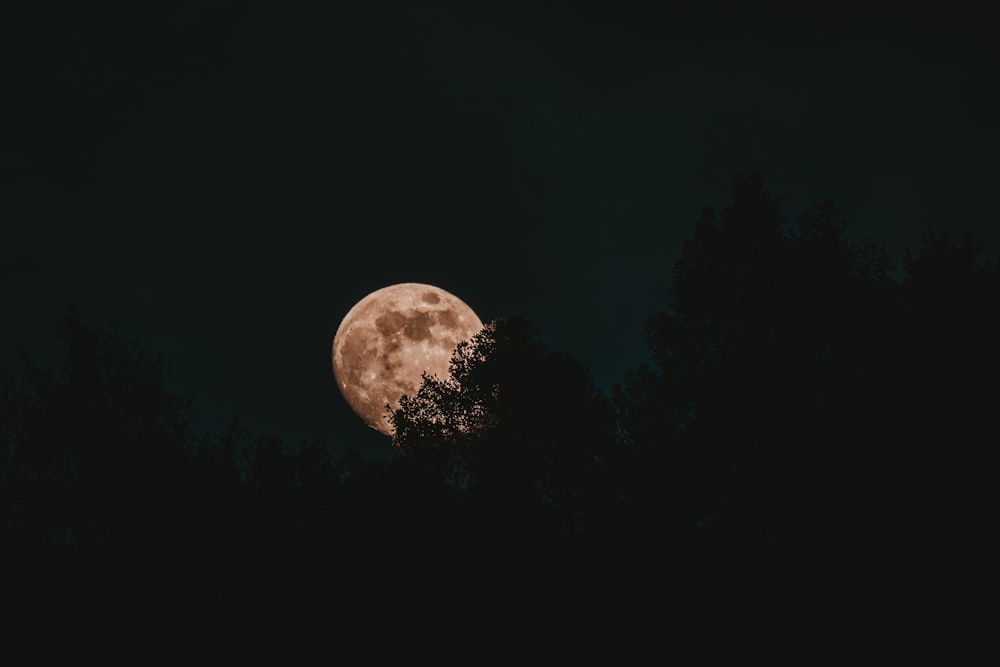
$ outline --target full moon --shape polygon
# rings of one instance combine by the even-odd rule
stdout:
[[[416,283],[402,283],[380,289],[368,295],[351,308],[341,323],[333,339],[332,358],[333,371],[340,391],[353,410],[371,427],[391,437],[394,431],[385,410],[387,404],[396,410],[403,395],[415,396],[422,382],[422,372],[444,378],[448,373],[450,360],[458,343],[471,338],[483,328],[483,324],[471,308],[453,294],[434,286]]]

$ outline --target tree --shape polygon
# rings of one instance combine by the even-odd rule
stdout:
[[[580,495],[592,470],[601,462],[614,438],[612,405],[596,388],[585,366],[561,352],[553,351],[536,339],[534,327],[523,318],[513,317],[496,321],[456,348],[447,378],[426,377],[415,397],[402,397],[399,408],[391,416],[395,429],[394,443],[407,455],[425,462],[453,483],[491,493],[533,498],[545,504],[561,505]]]
[[[297,604],[313,609],[349,589],[344,605],[371,596],[368,579],[356,581],[354,565],[371,562],[375,547],[364,542],[356,554],[349,548],[350,526],[366,525],[375,513],[368,504],[351,505],[340,481],[345,474],[360,477],[361,463],[334,464],[318,442],[289,447],[273,436],[254,436],[235,421],[225,433],[194,437],[192,405],[169,390],[165,376],[167,360],[121,338],[116,327],[88,326],[71,306],[56,325],[64,348],[61,363],[55,369],[42,368],[22,352],[17,366],[0,370],[0,586],[5,592],[4,602],[19,627],[8,627],[10,636],[40,646],[58,642],[68,645],[147,645],[152,642],[213,641],[230,645],[248,633],[264,635],[298,630],[310,619],[288,612]]]
[[[898,285],[891,279],[888,252],[872,244],[851,245],[836,205],[828,200],[802,216],[794,229],[785,223],[782,198],[767,191],[759,175],[734,178],[731,203],[718,215],[706,208],[674,266],[671,308],[650,317],[645,328],[653,364],[630,372],[614,394],[626,439],[642,453],[648,469],[660,471],[649,486],[647,503],[674,517],[695,536],[717,537],[732,546],[785,549],[828,543],[844,525],[877,508],[880,484],[895,460],[894,448],[883,445],[894,425],[879,412],[893,381],[885,361],[899,335]]]
[[[172,394],[165,385],[166,360],[120,338],[115,327],[89,327],[83,323],[72,306],[56,324],[64,351],[62,365],[54,370],[38,367],[22,351],[18,365],[0,374],[0,536],[4,575],[14,592],[9,600],[22,604],[19,617],[32,620],[34,632],[61,632],[89,639],[106,636],[121,618],[116,609],[134,603],[134,595],[154,595],[174,581],[167,569],[150,578],[156,558],[163,554],[176,521],[188,509],[191,476],[187,474],[193,412],[189,402]],[[88,603],[88,612],[82,616],[79,607]]]
[[[167,490],[170,479],[184,462],[194,438],[190,426],[194,414],[189,402],[170,393],[165,384],[166,359],[146,353],[134,344],[122,341],[114,328],[86,327],[71,306],[56,325],[64,347],[64,361],[58,371],[39,368],[23,352],[17,369],[3,371],[0,407],[3,417],[4,465],[0,477],[8,511],[4,524],[30,542],[43,543],[57,533],[70,542],[96,547],[121,530],[142,531],[150,525],[149,510],[164,511],[171,498]]]
[[[938,545],[973,544],[968,551],[982,553],[984,546],[980,525],[992,520],[1000,504],[994,479],[1000,463],[996,442],[1000,433],[995,420],[995,385],[1000,372],[1000,319],[995,315],[1000,299],[1000,270],[996,261],[986,260],[984,242],[970,235],[957,236],[946,230],[928,229],[922,236],[918,251],[904,254],[904,279],[900,291],[902,313],[899,337],[887,361],[892,367],[898,389],[894,404],[905,480],[901,480],[899,493],[913,499],[912,532],[925,536],[937,530]]]

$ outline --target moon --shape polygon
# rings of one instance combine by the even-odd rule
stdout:
[[[435,286],[417,283],[401,283],[380,289],[366,296],[350,309],[335,334],[332,349],[333,371],[340,391],[353,410],[371,427],[391,437],[394,430],[384,409],[387,404],[396,410],[403,395],[415,396],[422,382],[422,373],[444,377],[448,374],[450,360],[458,342],[472,338],[484,326],[473,310],[456,296]]]

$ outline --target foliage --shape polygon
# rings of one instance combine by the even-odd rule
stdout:
[[[888,251],[870,242],[850,244],[837,207],[828,200],[801,217],[796,228],[785,224],[781,199],[767,191],[758,175],[734,180],[732,202],[720,215],[706,209],[675,265],[671,308],[650,317],[645,328],[653,364],[631,371],[613,393],[625,438],[661,471],[645,498],[694,532],[742,549],[811,549],[866,543],[903,544],[927,529],[929,513],[939,514],[945,506],[972,508],[971,488],[982,501],[984,485],[961,485],[976,475],[973,467],[941,465],[940,444],[969,448],[966,455],[988,468],[995,464],[973,440],[973,430],[989,430],[982,388],[1000,369],[994,349],[998,332],[988,304],[997,300],[996,266],[978,260],[983,246],[969,237],[955,242],[946,234],[927,233],[918,254],[905,256],[903,283],[894,280]],[[942,493],[929,505],[926,483],[937,479]]]
[[[0,400],[3,418],[4,466],[0,471],[6,512],[3,523],[7,530],[33,543],[42,544],[50,540],[97,545],[107,540],[118,525],[129,524],[140,530],[143,523],[133,511],[170,503],[173,479],[192,439],[190,403],[169,393],[163,383],[166,361],[119,339],[115,328],[85,328],[72,307],[56,325],[64,346],[64,362],[58,371],[39,368],[22,352],[18,369],[4,372]]]
[[[406,454],[424,461],[453,484],[476,487],[489,493],[531,495],[550,503],[568,501],[573,487],[598,462],[613,440],[613,415],[610,403],[595,387],[587,369],[577,361],[540,343],[528,321],[515,317],[495,321],[470,340],[460,343],[451,361],[449,378],[426,377],[416,396],[402,398],[399,409],[390,416],[395,427],[394,443]]]
[[[883,587],[889,571],[907,586],[946,565],[956,578],[987,561],[998,502],[993,387],[1000,370],[999,271],[977,240],[931,229],[903,260],[900,280],[887,250],[869,241],[852,242],[837,206],[828,200],[788,225],[781,200],[753,175],[733,181],[732,201],[718,214],[706,208],[674,266],[672,290],[644,326],[651,361],[628,372],[609,400],[595,386],[585,365],[539,342],[532,324],[515,317],[498,320],[455,349],[447,378],[430,377],[391,414],[399,455],[388,461],[368,459],[353,449],[335,459],[321,441],[294,443],[250,432],[236,420],[222,433],[194,436],[192,405],[167,389],[165,359],[121,340],[115,327],[86,326],[71,307],[57,325],[63,344],[62,364],[43,369],[22,353],[14,367],[0,370],[0,588],[17,621],[8,634],[40,646],[52,643],[117,645],[129,637],[140,647],[181,641],[229,648],[272,639],[328,645],[329,628],[366,627],[375,617],[409,625],[475,622],[497,607],[517,605],[518,613],[579,618],[597,608],[647,608],[649,600],[687,612],[686,602],[731,594],[735,584],[769,571],[768,594],[785,567],[843,582],[876,571]],[[449,601],[430,619],[426,601]]]

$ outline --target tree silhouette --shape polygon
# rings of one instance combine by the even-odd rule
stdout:
[[[340,490],[340,471],[316,442],[289,448],[272,436],[253,436],[236,422],[225,434],[195,438],[192,405],[169,391],[165,382],[166,360],[120,338],[115,327],[87,326],[71,306],[56,325],[63,345],[62,365],[53,370],[39,367],[22,352],[17,366],[0,371],[0,577],[7,607],[14,612],[13,638],[51,645],[140,645],[147,641],[231,641],[250,627],[273,633],[282,623],[266,606],[286,602],[294,563],[309,563],[310,590],[328,593],[333,584],[317,575],[338,562],[331,533]]]
[[[911,520],[913,532],[926,535],[929,527],[943,531],[940,546],[983,541],[978,526],[1000,506],[992,478],[1000,463],[996,448],[990,443],[997,438],[992,388],[1000,371],[1000,354],[995,343],[1000,337],[1000,320],[994,315],[1000,296],[997,263],[983,259],[983,243],[967,235],[956,239],[950,232],[926,231],[917,252],[904,255],[905,277],[899,294],[902,303],[901,336],[891,358],[898,383],[899,438],[908,475],[906,487],[916,509]],[[973,548],[981,553],[982,545]]]
[[[13,513],[6,517],[5,526],[31,526],[20,538],[39,545],[61,533],[66,541],[97,549],[119,531],[145,531],[147,522],[136,521],[132,512],[157,507],[165,510],[172,499],[168,489],[193,440],[191,404],[167,392],[163,379],[166,361],[120,339],[114,329],[86,328],[71,307],[57,325],[65,349],[64,362],[58,373],[38,367],[22,354],[19,369],[4,372],[2,390],[6,457],[3,476],[6,491],[17,496],[17,501],[4,504]]]
[[[470,340],[460,343],[451,361],[449,378],[426,377],[416,396],[402,398],[399,409],[390,415],[396,430],[394,443],[406,454],[427,460],[453,482],[498,491],[533,495],[555,503],[556,495],[568,493],[566,479],[582,474],[599,460],[613,441],[613,415],[610,403],[595,387],[587,369],[577,361],[536,341],[534,327],[524,319],[514,317],[495,321]]]
[[[850,244],[836,206],[829,200],[801,217],[795,228],[785,225],[781,198],[769,193],[758,175],[734,179],[731,204],[718,215],[706,209],[675,265],[671,308],[650,318],[645,329],[653,363],[630,372],[614,396],[626,440],[640,455],[648,471],[643,502],[676,519],[673,529],[694,539],[742,549],[837,549],[911,544],[929,529],[945,530],[940,513],[957,498],[983,497],[971,459],[990,469],[985,451],[971,432],[988,428],[982,385],[996,373],[995,330],[988,304],[996,301],[996,267],[978,259],[982,246],[968,238],[956,243],[946,235],[926,234],[919,254],[905,258],[903,284],[891,278],[892,263],[886,250],[872,243]],[[966,463],[941,458],[946,447],[966,450]],[[960,502],[966,512],[972,511],[972,502]]]
[[[843,440],[855,437],[844,432],[847,407],[838,389],[855,383],[843,374],[863,373],[850,365],[865,361],[853,355],[861,337],[888,332],[869,319],[878,315],[877,309],[865,309],[865,300],[884,301],[883,295],[871,294],[887,284],[888,263],[879,248],[851,249],[835,206],[827,201],[802,218],[796,231],[785,226],[782,199],[766,191],[759,175],[734,179],[731,204],[718,215],[707,208],[674,266],[673,308],[649,318],[646,331],[655,367],[632,372],[616,395],[625,431],[641,448],[652,449],[672,493],[660,502],[703,535],[722,535],[733,544],[756,548],[780,548],[829,535],[829,522],[821,515],[850,492],[824,488],[823,482],[839,478],[832,470],[845,466]]]
[[[626,610],[655,598],[665,606],[730,593],[750,576],[811,567],[842,582],[871,572],[905,586],[944,566],[957,579],[990,563],[990,524],[998,507],[993,385],[1000,369],[998,317],[1000,274],[976,239],[930,230],[903,260],[900,281],[885,249],[871,242],[851,243],[837,207],[827,200],[788,225],[781,200],[753,175],[733,180],[732,202],[718,213],[706,208],[673,268],[672,303],[645,323],[651,362],[628,373],[609,401],[595,386],[585,365],[539,342],[532,324],[517,316],[496,321],[456,349],[446,378],[430,377],[391,414],[399,456],[387,461],[366,459],[354,450],[334,461],[320,441],[288,444],[276,436],[253,434],[236,420],[223,432],[195,437],[192,405],[167,389],[165,359],[121,340],[115,328],[86,326],[71,307],[57,324],[65,353],[58,369],[41,368],[22,353],[14,368],[0,369],[0,584],[19,624],[10,631],[19,639],[110,645],[128,637],[137,647],[160,641],[235,646],[268,638],[326,645],[328,629],[388,617],[420,625],[427,600],[448,600],[449,623],[504,605],[574,618],[600,606]]]
[[[190,404],[168,392],[163,381],[167,361],[121,340],[114,328],[86,327],[71,307],[56,325],[65,349],[62,366],[56,371],[39,368],[22,353],[19,365],[0,377],[0,408],[4,457],[0,469],[0,489],[5,577],[13,577],[26,607],[22,621],[39,615],[32,630],[45,633],[49,623],[64,622],[62,630],[96,638],[112,631],[110,599],[121,602],[152,592],[169,581],[140,576],[151,563],[150,555],[162,552],[165,532],[183,507],[184,485],[179,483],[192,441]],[[76,619],[87,600],[96,603],[85,618]]]
[[[497,320],[455,350],[448,379],[426,377],[416,396],[403,398],[391,418],[396,429],[395,442],[407,459],[463,491],[457,498],[466,520],[455,526],[455,535],[470,548],[465,557],[478,576],[489,576],[499,583],[498,594],[551,585],[553,580],[565,580],[580,564],[580,547],[597,531],[608,511],[607,500],[611,488],[606,471],[609,458],[614,456],[614,417],[611,402],[598,391],[583,364],[536,341],[534,327],[520,317]]]

